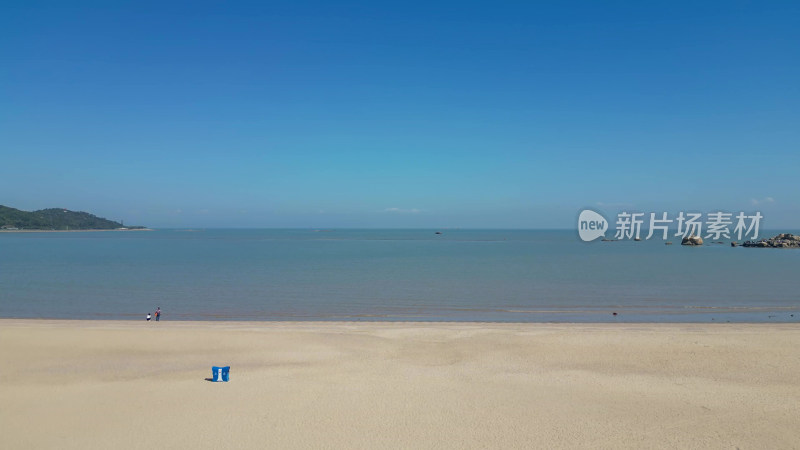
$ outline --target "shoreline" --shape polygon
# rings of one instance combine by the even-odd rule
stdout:
[[[409,324],[478,324],[581,325],[606,324],[610,325],[639,324],[673,324],[677,325],[688,324],[704,325],[727,324],[758,324],[763,325],[800,324],[800,311],[797,307],[775,306],[757,306],[749,307],[740,306],[736,307],[698,307],[694,308],[676,307],[643,310],[631,307],[621,307],[598,310],[551,309],[518,311],[508,310],[492,310],[484,313],[505,313],[507,317],[499,318],[482,317],[478,312],[470,317],[445,317],[442,313],[426,316],[422,313],[408,315],[396,312],[392,313],[336,314],[297,315],[283,314],[238,314],[230,312],[223,314],[207,314],[171,313],[167,320],[178,323],[282,323],[353,323],[376,324],[392,323]],[[146,313],[94,314],[73,314],[59,316],[0,315],[0,320],[85,321],[133,322],[143,321]]]
[[[800,329],[800,321],[750,322],[648,322],[644,321],[618,322],[559,322],[551,321],[543,322],[479,321],[434,320],[428,321],[382,320],[217,320],[187,320],[170,318],[155,322],[154,318],[151,323],[165,323],[176,325],[180,328],[203,327],[209,326],[225,328],[238,327],[251,327],[261,325],[298,326],[333,326],[340,325],[371,326],[443,326],[492,327],[595,327],[653,327],[658,328],[681,327],[765,327],[784,327]],[[0,327],[7,325],[61,325],[65,326],[95,324],[102,326],[131,326],[137,328],[139,323],[148,323],[145,319],[108,319],[32,318],[0,317]]]
[[[266,322],[0,319],[0,442],[7,448],[480,448],[649,448],[794,447],[800,442],[800,330],[798,324],[643,323],[320,322]],[[209,383],[211,365],[231,365],[230,383]]]

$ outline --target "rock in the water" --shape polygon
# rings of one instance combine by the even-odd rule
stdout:
[[[671,242],[665,242],[665,245],[673,245],[673,243]]]
[[[700,236],[696,236],[692,235],[691,236],[687,236],[682,239],[681,244],[681,245],[698,246],[703,245],[703,240]]]
[[[737,247],[739,245],[736,241],[732,241],[731,243],[731,247]]]
[[[789,233],[783,233],[770,238],[757,241],[748,241],[742,244],[743,247],[774,248],[800,248],[800,236],[796,236]]]

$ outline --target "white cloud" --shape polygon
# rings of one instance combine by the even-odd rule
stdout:
[[[393,207],[391,208],[386,208],[382,211],[385,212],[392,213],[411,214],[416,214],[421,212],[421,210],[416,208],[406,209]]]
[[[775,199],[771,197],[767,196],[762,199],[754,199],[756,198],[751,199],[751,204],[756,205],[768,203],[774,203]]]

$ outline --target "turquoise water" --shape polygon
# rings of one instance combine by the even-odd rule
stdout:
[[[49,318],[140,319],[160,305],[164,320],[362,320],[568,322],[800,322],[800,250],[733,248],[726,244],[698,247],[666,246],[662,240],[581,243],[574,231],[445,230],[438,236],[431,230],[160,230],[135,232],[0,233],[0,317]]]

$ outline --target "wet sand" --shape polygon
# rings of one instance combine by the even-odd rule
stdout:
[[[800,326],[791,324],[550,324],[230,322],[60,321],[1,319],[0,330],[0,447],[10,448],[485,448],[800,448]],[[231,365],[231,383],[209,383],[211,365]]]

